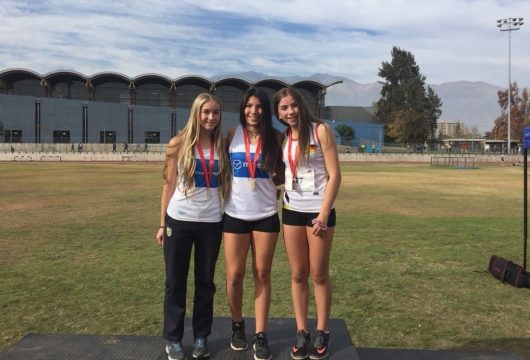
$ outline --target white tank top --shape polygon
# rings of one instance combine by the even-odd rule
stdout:
[[[232,171],[232,182],[230,194],[226,200],[224,206],[225,213],[232,217],[248,221],[252,221],[262,219],[273,215],[277,213],[277,189],[271,177],[266,171],[261,169],[263,163],[260,155],[256,168],[254,190],[251,190],[250,177],[246,156],[245,145],[242,125],[238,125],[236,129],[232,140],[229,147],[229,153]],[[250,144],[250,157],[253,162],[257,144]]]
[[[289,148],[289,132],[283,145],[283,160],[285,164],[285,189],[283,199],[283,207],[290,210],[308,213],[318,213],[321,207],[326,189],[328,177],[325,165],[323,153],[317,131],[318,123],[313,123],[310,133],[310,143],[304,157],[300,154],[294,178],[291,170],[288,156]],[[291,146],[291,159],[295,159],[298,146],[298,140],[293,140]]]
[[[168,205],[167,214],[172,218],[176,220],[199,222],[220,222],[222,219],[222,213],[219,189],[218,185],[219,163],[217,151],[214,154],[214,164],[212,177],[210,180],[210,186],[208,189],[200,159],[196,147],[194,153],[196,165],[194,176],[195,187],[188,191],[188,197],[185,196],[185,188],[182,180],[177,185],[174,193]],[[203,149],[207,169],[209,167],[210,148]]]

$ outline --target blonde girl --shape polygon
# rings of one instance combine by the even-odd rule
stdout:
[[[209,357],[207,338],[210,334],[213,320],[213,299],[216,288],[214,281],[214,273],[222,236],[222,220],[221,195],[225,193],[230,185],[230,167],[224,150],[221,129],[221,104],[219,98],[207,93],[202,93],[194,100],[186,126],[179,134],[170,140],[167,150],[164,171],[164,182],[161,198],[160,227],[156,235],[157,243],[164,248],[165,270],[166,274],[165,287],[163,337],[167,340],[166,349],[169,360],[182,360],[186,358],[182,343],[186,305],[187,278],[189,269],[192,247],[195,247],[194,258],[194,301],[192,322],[194,339],[193,358],[199,359]]]

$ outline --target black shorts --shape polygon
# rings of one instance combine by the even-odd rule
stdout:
[[[249,221],[236,218],[232,217],[225,213],[223,217],[223,231],[228,233],[245,234],[253,232],[251,231],[256,231],[272,233],[276,233],[280,231],[280,226],[279,217],[277,213],[269,217],[257,220],[253,220]]]
[[[282,207],[282,223],[285,225],[302,226],[313,227],[312,220],[317,217],[318,217],[319,213],[307,213],[289,210]],[[336,224],[336,214],[335,209],[332,209],[329,215],[327,225],[329,227],[334,227]]]

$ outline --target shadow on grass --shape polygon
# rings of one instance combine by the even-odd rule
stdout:
[[[510,352],[514,353],[518,355],[523,359],[530,360],[530,338],[505,338],[501,339],[485,339],[469,341],[457,349],[474,350],[482,350],[501,351]]]

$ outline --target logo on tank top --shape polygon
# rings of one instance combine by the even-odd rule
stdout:
[[[233,160],[232,165],[235,170],[238,170],[242,168],[243,164],[244,163],[240,160]]]
[[[245,157],[246,157],[244,152],[235,152],[230,155],[231,164],[233,172],[234,177],[239,177],[248,178],[250,175],[247,162]],[[269,178],[268,174],[263,168],[264,164],[261,158],[256,162],[256,172],[255,177],[256,179],[260,178],[264,179]]]

